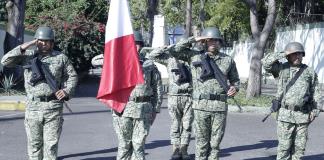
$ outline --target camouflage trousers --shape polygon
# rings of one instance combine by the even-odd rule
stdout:
[[[280,121],[278,121],[277,130],[278,140],[279,142],[277,150],[277,160],[300,160],[301,158],[304,154],[308,137],[308,128],[309,124],[308,123],[304,124],[298,124]]]
[[[47,110],[39,111],[34,111],[26,110],[25,117],[25,127],[27,136],[28,146],[28,160],[56,160],[57,158],[58,144],[60,136],[62,130],[63,120],[63,108],[58,108],[56,109]]]
[[[195,160],[217,160],[219,159],[218,154],[220,150],[220,144],[223,138],[225,130],[227,113],[226,111],[214,112],[205,111],[199,110],[194,109],[194,129],[196,137],[196,143]]]
[[[118,138],[119,143],[118,146],[117,160],[145,160],[145,154],[144,147],[146,138],[149,132],[150,127],[151,123],[151,119],[147,118],[134,118],[118,116],[114,114],[113,115],[113,122],[114,128]]]
[[[192,101],[190,96],[177,96],[171,95],[169,96],[168,97],[168,108],[171,119],[172,120],[170,132],[171,142],[171,144],[180,145],[189,145],[191,134],[193,118]]]

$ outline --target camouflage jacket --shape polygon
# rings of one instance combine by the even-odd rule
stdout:
[[[151,114],[153,112],[160,112],[160,108],[162,103],[163,90],[162,89],[162,83],[161,76],[159,72],[153,62],[153,61],[145,59],[141,59],[142,63],[143,62],[142,66],[144,77],[144,84],[140,84],[136,85],[136,86],[131,93],[128,103],[127,103],[122,115],[123,117],[142,118],[147,114]],[[98,55],[97,58],[92,60],[92,63],[98,65],[103,65],[103,56]],[[150,99],[149,103],[147,102],[138,102],[134,99],[142,97],[150,97]],[[147,51],[145,50],[141,50],[141,52]],[[144,54],[146,53],[142,53],[140,54]],[[141,58],[143,58],[142,55]]]
[[[191,95],[192,89],[192,82],[191,78],[190,67],[188,63],[170,56],[170,54],[164,54],[160,49],[156,49],[146,54],[146,58],[155,60],[156,61],[167,66],[167,69],[169,77],[169,89],[168,94],[171,95]],[[188,81],[180,83],[179,82],[181,74],[181,69],[183,69],[183,70],[186,75],[184,75]],[[180,65],[183,65],[183,68],[179,68]]]
[[[271,73],[276,76],[278,76],[278,82],[277,99],[283,94],[283,98],[281,102],[281,107],[278,116],[278,120],[293,123],[309,123],[309,113],[313,111],[316,116],[320,113],[318,108],[320,100],[320,90],[318,84],[317,74],[313,70],[312,68],[308,67],[304,70],[297,80],[290,88],[287,92],[286,87],[287,85],[302,65],[298,67],[293,67],[287,62],[279,62],[279,60],[285,57],[284,53],[271,53],[273,54],[268,54],[262,59],[262,63],[266,71]]]
[[[9,67],[13,67],[19,65],[24,66],[28,64],[30,60],[37,56],[45,67],[46,67],[55,79],[58,85],[62,89],[71,97],[74,91],[77,84],[77,75],[71,63],[65,55],[60,52],[56,51],[51,52],[48,56],[43,56],[36,54],[35,50],[26,50],[24,54],[20,51],[20,45],[15,48],[9,52],[2,58],[1,63],[5,66]],[[53,108],[62,107],[62,104],[58,101],[55,100],[51,102],[51,105],[43,105],[41,109],[33,100],[33,99],[41,97],[47,97],[53,95],[53,92],[50,87],[47,83],[45,79],[44,79],[37,83],[33,87],[29,82],[32,77],[32,73],[30,69],[24,69],[24,75],[25,83],[24,85],[26,90],[27,96],[27,109],[32,110],[36,110],[49,109]]]
[[[189,63],[190,65],[190,69],[192,77],[192,82],[193,90],[192,94],[193,102],[197,105],[193,105],[193,109],[208,111],[227,111],[227,101],[221,100],[211,100],[207,97],[214,95],[226,97],[226,92],[222,88],[216,79],[212,77],[204,81],[200,81],[200,76],[202,73],[202,69],[199,67],[194,67],[193,62],[201,61],[201,54],[206,54],[203,52],[194,50],[187,47],[191,44],[191,40],[188,40],[169,47],[165,49],[161,48],[162,51],[158,51],[166,53],[160,56],[167,56],[167,54],[171,54],[174,58],[180,59]],[[219,53],[211,57],[211,60],[215,62],[226,77],[230,84],[234,86],[238,92],[239,89],[240,81],[236,65],[233,59],[229,56],[223,53]]]

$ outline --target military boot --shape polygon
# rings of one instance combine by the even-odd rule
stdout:
[[[190,156],[189,156],[187,151],[188,149],[188,145],[181,145],[180,152],[181,152],[182,160],[190,160]]]
[[[180,160],[181,159],[181,155],[179,145],[173,145],[173,152],[171,158],[171,160]]]

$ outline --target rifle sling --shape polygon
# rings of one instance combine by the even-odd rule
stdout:
[[[282,93],[279,98],[279,100],[278,98],[279,102],[281,102],[283,98],[284,94],[285,93],[289,92],[288,91],[294,83],[295,83],[302,73],[307,67],[306,65],[302,64],[301,68],[300,68],[294,76],[289,82],[286,87],[285,92]]]
[[[229,88],[227,84],[227,81],[224,75],[218,66],[214,61],[213,62],[209,56],[209,63],[212,68],[212,69],[214,72],[214,74],[215,78],[224,90],[226,92],[227,92]]]

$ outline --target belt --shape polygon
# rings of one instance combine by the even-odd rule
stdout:
[[[151,98],[150,96],[143,96],[141,97],[131,97],[130,96],[129,101],[140,102],[148,102],[152,99]]]
[[[190,91],[186,89],[181,89],[183,90],[178,90],[177,92],[178,94],[185,93],[190,93]]]
[[[55,95],[50,95],[52,96],[48,96],[34,97],[32,99],[33,101],[46,102],[48,102],[54,100],[58,100]]]
[[[284,108],[289,110],[302,112],[305,113],[309,113],[310,111],[307,106],[305,109],[305,107],[301,107],[291,106],[285,105]]]
[[[197,98],[197,96],[192,97],[195,99],[202,100],[200,99],[215,100],[226,102],[227,98],[227,95],[223,94],[200,94]]]

